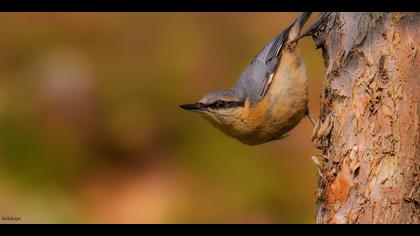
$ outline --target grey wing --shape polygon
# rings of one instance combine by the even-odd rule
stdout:
[[[250,103],[253,105],[263,98],[268,88],[276,68],[280,60],[281,51],[285,44],[287,40],[290,27],[289,27],[278,35],[263,48],[252,61],[250,65],[245,69],[236,85],[236,89],[243,93],[245,97],[249,98]]]

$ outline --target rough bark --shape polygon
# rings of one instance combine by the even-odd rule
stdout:
[[[419,223],[420,202],[419,173],[420,145],[419,141],[420,87],[420,61],[419,57],[420,43],[420,13],[332,13],[325,24],[314,38],[317,45],[322,48],[326,72],[321,98],[322,102],[319,121],[314,131],[314,142],[316,147],[322,150],[326,158],[321,173],[317,195],[317,223]]]

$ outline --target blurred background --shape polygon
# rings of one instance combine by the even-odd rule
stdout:
[[[245,67],[263,46],[297,17],[300,13],[0,13],[0,138],[0,216],[13,216],[22,219],[16,223],[315,223],[315,191],[317,184],[317,170],[310,157],[319,152],[310,141],[313,126],[305,118],[285,139],[257,146],[246,146],[224,135],[196,114],[182,110],[178,106],[183,103],[196,101],[203,95],[214,90],[233,86]],[[319,113],[319,99],[324,69],[320,50],[316,50],[312,38],[305,38],[298,44],[307,66],[310,80],[310,108],[315,118]],[[313,14],[305,29],[318,17]],[[0,219],[0,223],[15,223],[8,221]]]

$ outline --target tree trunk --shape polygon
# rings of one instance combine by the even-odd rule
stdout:
[[[320,117],[313,135],[315,146],[323,151],[325,158],[321,171],[317,196],[317,223],[419,223],[420,209],[419,173],[420,145],[419,141],[420,87],[420,63],[418,50],[420,50],[420,13],[331,13],[318,33],[313,37],[318,46],[322,48],[326,71],[326,75],[322,92]]]

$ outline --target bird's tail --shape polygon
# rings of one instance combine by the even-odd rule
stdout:
[[[288,39],[287,41],[289,42],[299,37],[301,31],[305,23],[306,23],[310,16],[312,12],[303,12],[294,22],[290,27],[290,29],[288,35]]]

